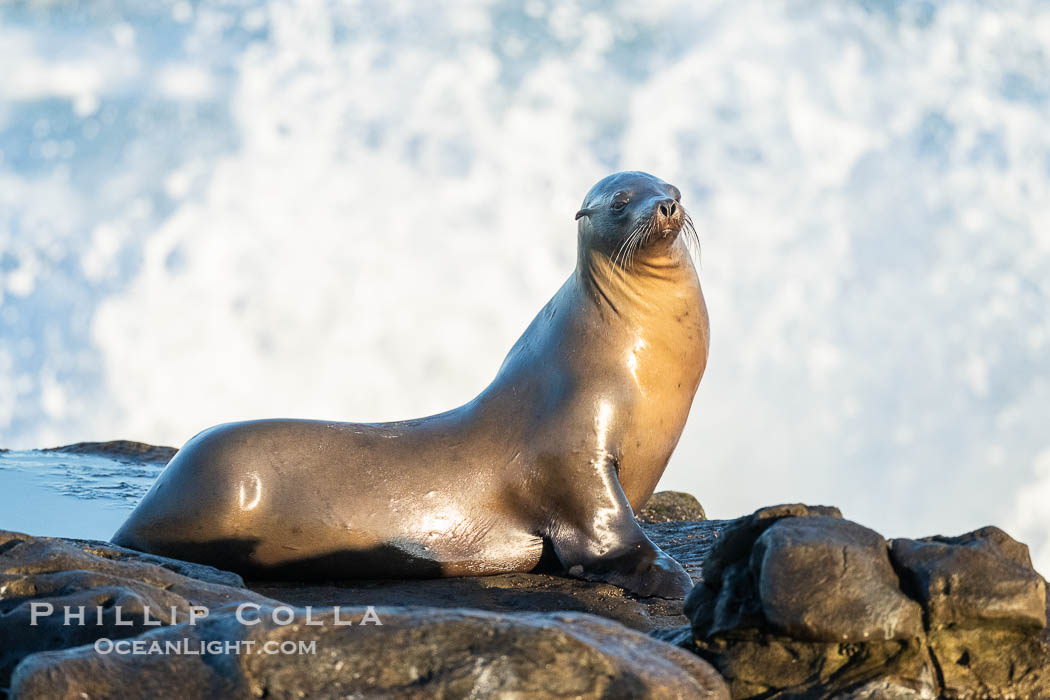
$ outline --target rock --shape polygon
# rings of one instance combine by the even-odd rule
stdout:
[[[928,638],[929,646],[942,679],[941,698],[1019,698],[1033,700],[1044,700],[1050,697],[1050,636],[1045,631],[1037,634],[1008,629],[990,627],[979,629],[944,629],[930,632]]]
[[[919,540],[893,539],[891,555],[905,588],[924,605],[930,648],[941,674],[945,697],[1022,697],[1042,698],[1050,696],[1050,648],[1048,644],[1046,583],[1032,567],[1027,547],[996,527],[988,527],[957,537],[932,537]]]
[[[239,654],[220,653],[208,656],[100,654],[92,646],[34,655],[17,667],[11,692],[21,699],[64,697],[181,698],[186,697],[370,697],[428,698],[435,697],[712,698],[729,699],[727,688],[711,667],[694,655],[600,618],[572,613],[503,615],[478,611],[393,608],[379,608],[374,611],[382,625],[335,626],[331,616],[314,618],[321,626],[307,626],[302,615],[292,624],[278,625],[263,609],[260,624],[246,627],[229,614],[147,633],[135,641],[185,643],[198,648],[202,642],[241,642]],[[264,649],[267,642],[292,642],[294,652],[315,641],[313,653],[248,653],[245,642],[254,642],[252,649]],[[341,612],[343,620],[363,621],[367,613],[359,609]]]
[[[927,612],[930,629],[998,623],[1012,627],[1041,629],[1047,625],[1045,580],[1033,569],[1027,547],[998,528],[988,527],[957,537],[932,537],[919,540],[896,539],[891,542],[893,560],[909,592],[921,602]]]
[[[889,560],[886,542],[878,533],[850,521],[819,516],[815,517],[792,517],[777,521],[756,539],[749,563],[749,571],[757,580],[759,600],[768,626],[777,633],[801,640],[820,642],[861,642],[873,640],[907,640],[920,637],[923,631],[921,608],[899,590],[897,576]]]
[[[107,457],[119,461],[167,464],[177,451],[175,447],[157,446],[126,440],[116,440],[105,442],[83,442],[52,448],[46,448],[41,451],[78,454],[89,454]]]
[[[750,569],[752,550],[758,538],[780,518],[796,516],[809,517],[842,518],[837,509],[793,504],[763,508],[751,515],[732,521],[721,530],[717,542],[707,553],[702,563],[703,580],[686,599],[685,614],[690,617],[698,638],[706,638],[723,631],[735,629],[760,628],[766,624],[755,584],[757,580]]]
[[[249,581],[248,586],[259,594],[296,606],[370,605],[405,605],[450,608],[468,607],[495,612],[583,612],[602,616],[643,632],[666,627],[677,627],[688,623],[682,612],[682,602],[656,598],[639,599],[612,585],[546,574],[507,574],[494,576],[394,581],[345,580],[322,583],[290,583],[266,581]],[[643,528],[654,542],[683,565],[695,580],[699,580],[702,557],[717,539],[725,521],[700,521],[681,523],[644,524]]]
[[[656,523],[706,520],[706,515],[702,506],[694,496],[685,492],[671,491],[654,492],[646,504],[636,515],[637,521],[645,523]]]
[[[291,687],[316,688],[319,695],[347,692],[385,693],[407,682],[406,696],[428,696],[432,692],[458,698],[460,688],[508,674],[511,689],[562,688],[586,696],[629,697],[636,691],[659,697],[704,697],[710,684],[711,697],[729,697],[713,671],[702,659],[612,622],[618,619],[641,631],[684,623],[680,601],[637,600],[612,586],[547,575],[519,574],[493,577],[390,582],[360,581],[324,585],[260,584],[256,591],[245,589],[239,576],[209,567],[136,552],[104,543],[0,533],[0,656],[0,688],[18,663],[17,697],[50,697],[55,694],[88,692],[91,697],[183,697],[246,693],[260,684],[279,697]],[[170,635],[225,641],[271,638],[331,640],[334,650],[322,662],[286,657],[281,660],[220,656],[202,664],[199,657],[150,657],[95,654],[90,645],[97,641]],[[282,605],[301,606],[408,605],[420,607],[386,608],[395,624],[386,628],[392,635],[362,638],[357,632],[321,631],[302,626],[294,633],[263,627],[265,634],[228,622],[231,610],[244,601],[272,609]],[[674,534],[672,525],[654,526],[653,539],[679,551],[703,552],[716,539],[719,523],[686,523]],[[209,608],[208,624],[186,625],[191,605]],[[345,679],[331,665],[355,659],[359,670]],[[480,618],[452,608],[470,605],[501,611]],[[84,624],[64,625],[64,605],[75,615],[84,606]],[[531,611],[592,611],[612,619],[606,622],[576,613],[537,614]],[[389,644],[384,652],[392,659],[381,667],[374,662],[379,647]],[[52,609],[32,623],[33,606],[45,603]],[[84,676],[77,665],[90,656],[93,664]],[[175,627],[147,626],[146,608],[151,622]],[[387,665],[386,675],[368,674]],[[49,653],[69,649],[68,667],[65,655]],[[699,555],[686,562],[696,569]],[[441,644],[453,645],[445,656]]]
[[[721,533],[728,524],[736,521],[714,520],[659,523],[641,523],[642,528],[653,542],[682,565],[696,583],[702,576],[701,568],[704,560],[711,548],[720,541]]]
[[[211,567],[142,554],[104,543],[32,536],[0,531],[0,640],[0,687],[5,687],[10,672],[22,658],[34,652],[65,648],[93,642],[99,637],[126,638],[152,628],[145,624],[144,612],[148,606],[150,617],[164,624],[189,616],[190,606],[202,606],[215,610],[244,601],[277,604],[244,588],[238,576]],[[74,615],[84,606],[84,624],[72,617],[68,625],[63,614],[66,605]],[[116,608],[122,609],[121,619],[117,619]],[[33,610],[40,612],[33,625]],[[51,614],[45,616],[46,606],[51,607]]]
[[[725,676],[734,698],[828,697],[849,693],[869,693],[871,697],[931,697],[937,680],[925,646],[920,606],[900,592],[884,539],[872,530],[842,519],[837,509],[796,504],[765,508],[729,524],[704,561],[704,577],[686,600],[685,609],[691,620],[695,648]]]
[[[790,637],[753,633],[747,636],[723,636],[696,643],[700,656],[710,662],[727,681],[733,698],[755,698],[783,700],[801,698],[884,697],[875,689],[892,689],[893,697],[932,699],[938,697],[936,673],[924,644],[919,640],[835,644],[829,643],[801,642]]]
[[[507,574],[495,576],[391,581],[335,581],[322,584],[248,581],[251,590],[269,598],[298,607],[325,607],[341,605],[420,606],[439,608],[469,608],[502,613],[543,612],[574,612],[594,614],[614,621],[641,632],[664,627],[681,625],[686,620],[682,614],[682,602],[659,599],[637,599],[616,586],[544,574]]]
[[[208,565],[191,562],[140,552],[102,541],[40,537],[35,539],[25,535],[0,531],[0,543],[4,542],[9,535],[21,540],[34,540],[36,551],[46,550],[49,557],[54,557],[56,552],[64,548],[62,543],[67,543],[85,554],[100,558],[111,562],[126,562],[134,566],[146,564],[159,566],[180,575],[201,581],[240,589],[246,587],[242,577],[236,573],[218,569]],[[97,562],[101,566],[106,566],[105,562]],[[0,544],[0,553],[4,546]]]
[[[777,520],[784,517],[802,517],[823,516],[831,518],[842,518],[837,508],[822,506],[809,506],[801,504],[786,504],[761,508],[750,515],[725,523],[719,535],[719,540],[716,547],[709,551],[703,560],[704,578],[709,581],[720,579],[724,572],[724,568],[740,561],[741,557],[747,557],[757,537]]]
[[[685,601],[693,638],[670,628],[653,634],[682,648],[693,648],[726,678],[734,698],[1050,698],[1050,636],[1047,631],[1045,582],[1032,570],[1027,548],[994,527],[958,537],[892,541],[892,553],[880,534],[841,518],[838,510],[792,505],[767,508],[727,524],[703,561],[703,578]]]

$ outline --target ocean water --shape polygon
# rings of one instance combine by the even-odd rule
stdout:
[[[615,169],[645,169],[679,186],[702,238],[701,275],[712,319],[712,354],[689,424],[660,487],[695,492],[712,517],[729,517],[777,502],[829,503],[887,535],[955,534],[994,522],[1030,544],[1043,570],[1050,570],[1050,8],[1043,2],[544,2],[462,2],[445,12],[432,3],[108,0],[0,2],[0,446],[19,449],[117,437],[174,446],[218,421],[274,416],[383,421],[425,415],[466,402],[491,379],[516,337],[569,273],[575,260],[574,213],[589,185]],[[33,523],[18,515],[14,486],[0,494],[1,527]],[[32,483],[59,489],[73,478],[53,469]],[[62,498],[103,507],[80,494]]]
[[[163,464],[116,459],[101,455],[79,454],[33,450],[12,450],[0,453],[0,502],[3,506],[3,518],[0,527],[40,536],[56,536],[86,539],[109,540],[147,491],[163,468]]]

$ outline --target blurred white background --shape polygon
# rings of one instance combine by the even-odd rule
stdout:
[[[713,517],[732,517],[769,503],[829,503],[887,535],[955,534],[994,522],[1030,544],[1044,571],[1050,566],[1050,11],[1041,2],[619,2],[461,2],[443,12],[434,3],[120,0],[0,2],[0,446],[24,448],[117,437],[176,446],[207,425],[236,419],[287,416],[369,421],[408,418],[447,409],[468,400],[491,379],[513,341],[573,268],[575,251],[574,213],[590,184],[616,169],[644,169],[679,186],[702,236],[702,277],[713,327],[710,361],[682,442],[660,486],[695,492]]]

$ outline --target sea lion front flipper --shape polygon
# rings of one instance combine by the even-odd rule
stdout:
[[[587,505],[587,516],[574,523],[562,522],[549,536],[555,552],[568,575],[587,580],[611,583],[639,596],[681,599],[691,590],[693,583],[685,569],[650,540],[637,523],[617,478],[614,459],[600,469],[606,472],[605,485],[600,495],[590,492]]]

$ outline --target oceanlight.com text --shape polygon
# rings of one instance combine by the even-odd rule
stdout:
[[[234,654],[295,655],[316,654],[317,641],[270,640],[266,641],[248,640],[235,641],[182,639],[178,640],[155,640],[133,639],[112,640],[107,638],[100,638],[94,644],[94,649],[98,654],[137,655],[211,655]]]

